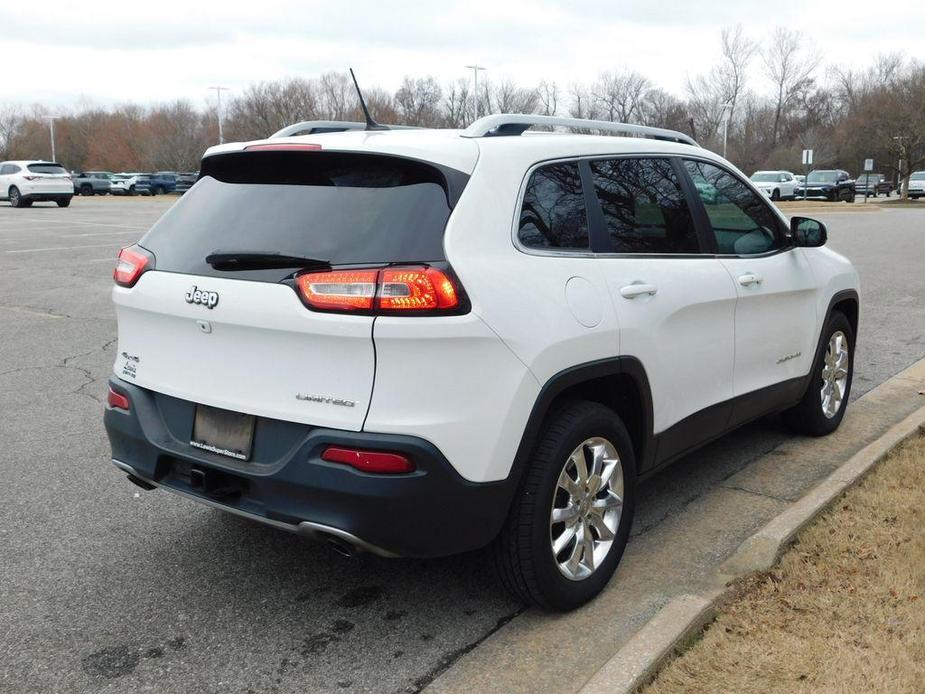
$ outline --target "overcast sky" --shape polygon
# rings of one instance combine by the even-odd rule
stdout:
[[[149,2],[119,1],[0,0],[0,102],[44,103],[60,109],[88,102],[103,105],[127,101],[148,102],[187,98],[204,107],[212,85],[225,85],[238,92],[255,81],[314,75],[353,66],[362,83],[394,89],[405,75],[433,75],[442,82],[469,75],[463,66],[475,62],[487,66],[489,79],[509,78],[526,85],[552,79],[564,87],[574,80],[590,80],[602,70],[635,69],[680,96],[687,76],[705,70],[719,59],[720,28],[740,23],[751,38],[763,42],[776,24],[810,34],[827,63],[861,66],[866,58],[882,52],[901,51],[920,60],[925,59],[925,1],[880,2],[871,13],[871,2],[754,0],[651,0],[631,3],[602,0],[579,0],[567,3],[485,0],[406,2],[260,0],[256,2],[198,0]],[[751,88],[761,92],[768,88],[755,59]]]

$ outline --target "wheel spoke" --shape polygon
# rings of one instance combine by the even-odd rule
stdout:
[[[576,468],[578,477],[578,482],[583,485],[589,478],[587,463],[585,458],[584,445],[582,445],[571,455],[570,459],[574,464]]]
[[[595,568],[594,551],[594,543],[590,528],[586,525],[584,528],[584,536],[582,544],[583,548],[583,562],[587,569],[593,572]]]
[[[602,473],[606,453],[604,445],[598,444],[590,447],[592,455],[592,460],[591,475],[600,477]]]
[[[604,469],[601,475],[601,489],[615,482],[619,481],[619,475],[617,480],[613,480],[614,473],[621,469],[620,463],[618,458],[608,458],[604,460]]]
[[[580,498],[583,491],[580,485],[568,475],[567,471],[564,469],[560,476],[557,486],[566,491],[572,500]]]
[[[557,557],[576,535],[579,527],[577,523],[567,527],[553,542],[553,554]]]
[[[583,553],[584,553],[584,545],[582,541],[577,541],[574,545],[568,560],[565,565],[567,569],[573,576],[577,576]]]
[[[596,530],[600,541],[610,541],[614,539],[615,535],[607,525],[602,516],[593,513],[589,518],[589,521],[594,529]]]
[[[622,508],[623,499],[611,490],[605,498],[595,500],[590,509],[591,513],[598,516],[601,516],[609,510]]]
[[[554,508],[551,517],[553,523],[565,523],[568,525],[572,525],[579,515],[579,507],[571,503],[565,508]]]

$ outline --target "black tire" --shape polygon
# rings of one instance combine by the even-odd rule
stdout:
[[[840,424],[846,411],[853,378],[854,356],[854,332],[847,317],[839,311],[834,311],[829,318],[823,331],[814,360],[812,373],[807,390],[802,399],[797,405],[784,413],[784,418],[789,427],[798,433],[813,436],[824,436],[836,430]],[[847,339],[848,362],[846,384],[839,408],[830,418],[823,413],[822,397],[823,371],[826,367],[825,359],[830,340],[837,332],[841,332]]]
[[[128,192],[128,195],[133,196],[135,196],[137,193],[136,189],[134,185],[131,185]]]
[[[57,206],[61,208],[65,208],[69,206],[71,202],[72,196],[67,196],[56,199]]]
[[[834,202],[838,202],[840,198],[840,195],[837,189],[832,191],[831,195],[829,197],[829,201]]]
[[[771,196],[772,201],[777,201],[781,200],[781,197],[780,192],[778,189],[774,189]]]
[[[91,184],[84,184],[80,186],[80,195],[85,196],[94,196],[94,191]]]
[[[847,195],[845,199],[846,203],[854,203],[856,198],[856,194],[854,191],[850,191]]]
[[[8,192],[8,197],[11,207],[16,208],[21,208],[27,206],[19,190],[16,186],[11,186]]]
[[[608,583],[619,562],[627,543],[633,516],[636,493],[636,466],[631,439],[620,418],[609,408],[594,402],[578,401],[565,404],[547,418],[510,509],[507,521],[490,549],[494,564],[501,582],[509,592],[522,601],[553,611],[571,610],[594,598]],[[589,576],[579,580],[568,579],[559,569],[552,551],[550,519],[559,478],[572,452],[591,437],[603,437],[614,446],[622,465],[624,490],[622,510],[609,553]]]
[[[164,187],[160,186],[155,186],[152,190],[152,194],[155,195],[161,195],[165,194],[165,190]]]

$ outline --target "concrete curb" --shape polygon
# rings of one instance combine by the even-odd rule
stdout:
[[[714,618],[719,601],[729,594],[731,582],[748,575],[770,569],[794,540],[796,536],[845,491],[856,484],[894,448],[920,431],[925,431],[925,405],[889,429],[846,461],[810,492],[789,507],[742,543],[733,555],[718,567],[716,578],[717,589],[703,595],[683,595],[672,600],[593,675],[581,690],[581,694],[615,694],[632,692],[653,679],[662,664]]]

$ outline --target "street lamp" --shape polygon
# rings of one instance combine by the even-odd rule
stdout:
[[[43,117],[49,121],[50,131],[51,153],[51,161],[54,162],[56,161],[55,145],[55,140],[54,123],[58,116],[45,116]]]
[[[465,67],[473,71],[474,93],[474,109],[475,121],[479,118],[478,88],[478,71],[484,71],[488,68],[475,64],[467,65]]]
[[[219,144],[223,144],[223,133],[222,112],[221,91],[229,91],[229,88],[222,86],[213,86],[208,89],[216,91],[217,97],[217,110],[218,124]]]

